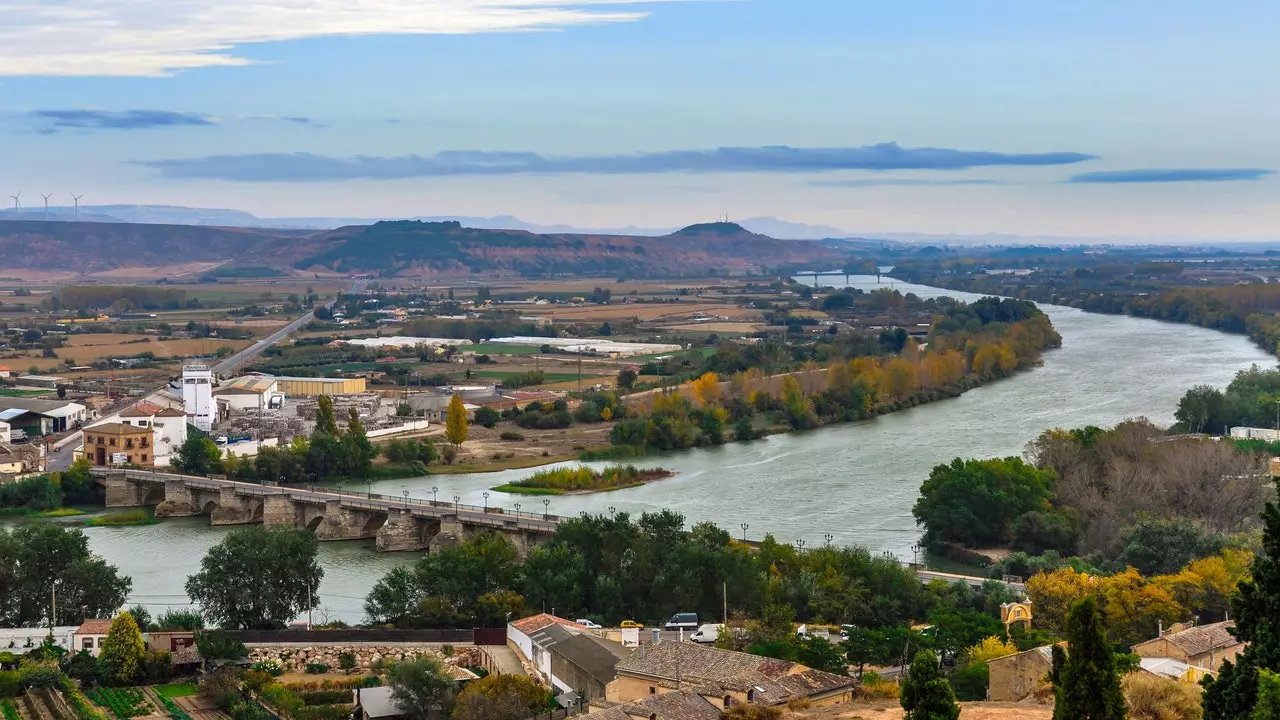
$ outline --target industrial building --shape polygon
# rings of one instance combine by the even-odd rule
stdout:
[[[357,394],[366,392],[367,385],[365,378],[317,378],[295,377],[274,377],[279,391],[287,396],[317,396],[324,395]]]
[[[218,403],[226,404],[229,410],[236,411],[262,410],[280,408],[284,400],[284,393],[280,391],[277,378],[264,375],[249,375],[227,381],[212,392]]]
[[[199,429],[205,432],[211,431],[216,413],[216,406],[213,399],[213,373],[208,365],[188,365],[183,367],[181,384],[185,413],[192,419],[192,423]]]
[[[0,421],[10,426],[11,430],[22,430],[29,436],[41,436],[73,429],[87,420],[87,408],[82,404],[58,400],[0,397]]]

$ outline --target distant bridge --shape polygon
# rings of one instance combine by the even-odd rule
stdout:
[[[180,517],[208,515],[212,525],[254,524],[312,530],[320,540],[375,539],[378,551],[411,551],[447,547],[488,529],[507,536],[522,554],[554,533],[562,518],[553,515],[523,512],[517,513],[505,509],[357,492],[253,484],[222,479],[130,469],[93,468],[96,481],[106,488],[106,507],[132,507],[155,506],[156,517]]]

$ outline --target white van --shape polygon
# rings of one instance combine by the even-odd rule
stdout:
[[[689,640],[693,642],[707,644],[714,643],[718,639],[721,629],[725,626],[722,624],[703,624],[694,632],[689,636]]]

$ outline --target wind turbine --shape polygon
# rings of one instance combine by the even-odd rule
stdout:
[[[44,204],[44,213],[43,217],[46,222],[48,220],[49,206],[49,200],[54,194],[41,194]]]
[[[78,221],[78,204],[79,200],[83,197],[83,194],[77,195],[69,193],[73,199],[75,205],[73,219]]]
[[[14,202],[15,216],[19,208],[21,207],[20,202],[21,190],[17,194],[9,196]]]

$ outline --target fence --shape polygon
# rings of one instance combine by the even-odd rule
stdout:
[[[392,427],[370,430],[366,432],[367,437],[371,439],[381,437],[428,429],[431,424],[426,420],[420,420]]]
[[[222,634],[247,644],[298,643],[318,644],[323,643],[447,643],[468,644],[473,643],[476,631],[471,629],[334,629],[330,630],[259,630],[221,631]]]

